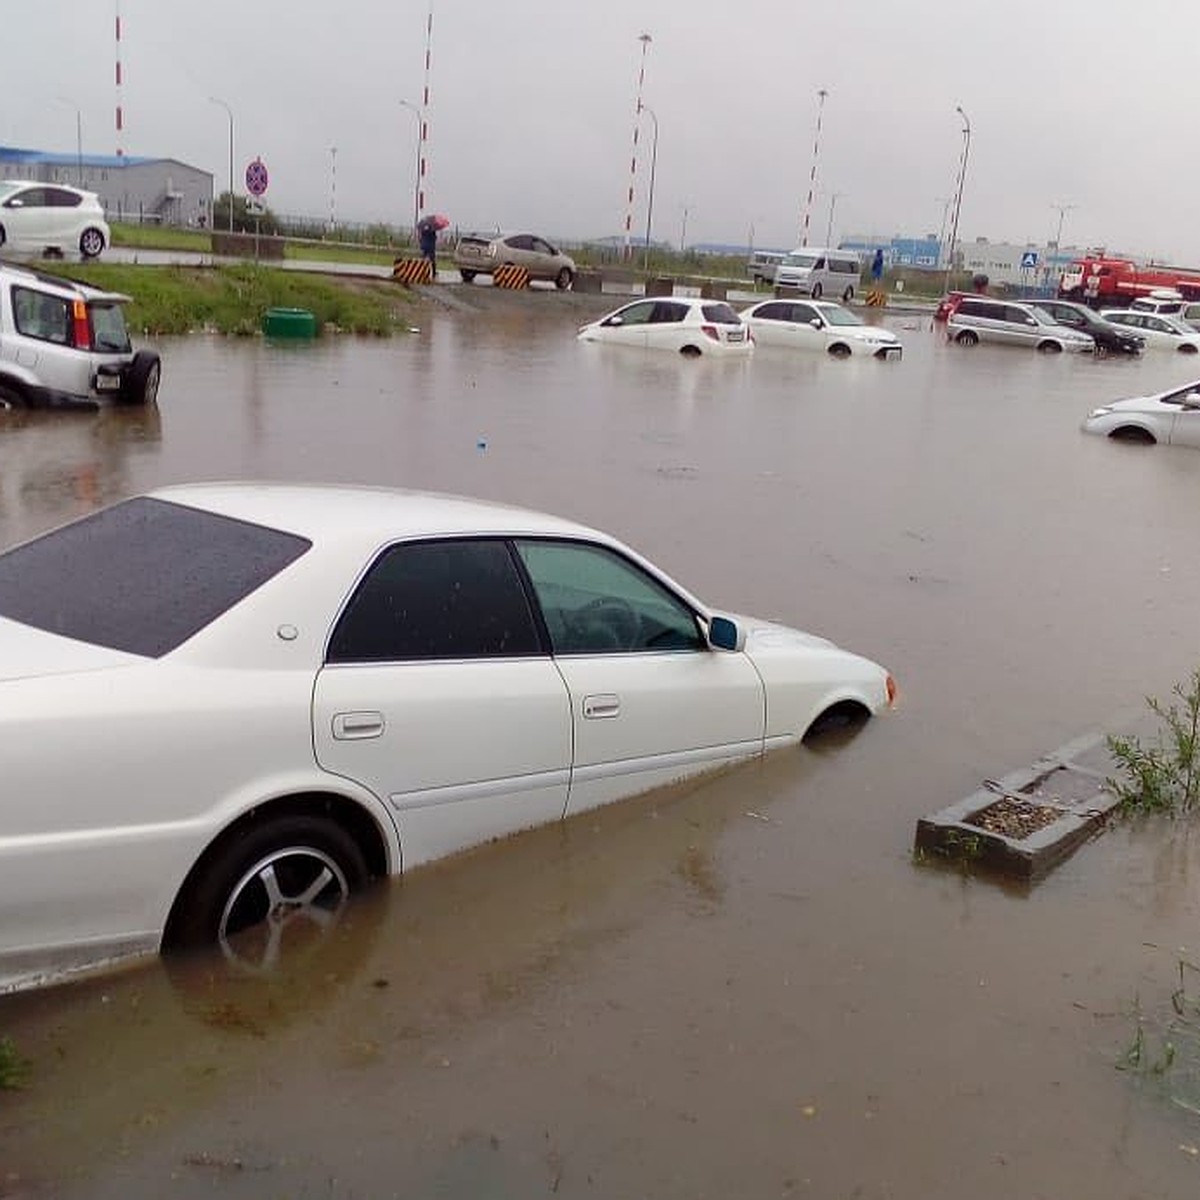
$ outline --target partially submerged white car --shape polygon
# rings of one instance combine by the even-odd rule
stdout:
[[[1120,440],[1181,445],[1200,448],[1200,380],[1163,392],[1116,401],[1094,409],[1084,421],[1083,430],[1094,433]]]
[[[0,554],[0,990],[48,981],[76,968],[136,953],[217,942],[229,960],[260,970],[278,961],[288,942],[330,924],[351,892],[382,876],[788,744],[829,724],[866,717],[891,704],[895,685],[885,668],[817,637],[753,618],[719,615],[630,549],[605,534],[551,516],[462,498],[380,489],[269,484],[199,484],[168,488],[116,504]]]
[[[764,346],[776,346],[792,349],[823,352],[837,358],[864,355],[879,359],[902,358],[903,348],[895,332],[865,322],[849,309],[832,302],[773,299],[760,302],[742,311],[740,315],[753,332],[756,342]]]
[[[753,336],[735,310],[724,301],[683,297],[666,297],[636,300],[578,329],[578,340],[677,352],[686,357],[717,356],[747,356],[753,351]]]

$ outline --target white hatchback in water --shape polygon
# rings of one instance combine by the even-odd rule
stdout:
[[[901,358],[903,350],[897,335],[889,330],[863,322],[856,314],[837,303],[775,299],[760,302],[742,311],[741,317],[751,329],[757,342],[764,346],[776,346],[827,353],[834,357],[866,355],[882,359]]]
[[[688,357],[707,355],[749,355],[753,349],[753,338],[736,311],[724,301],[678,297],[645,299],[634,301],[595,321],[580,327],[577,335],[580,340],[673,351]]]
[[[0,990],[47,980],[74,967],[132,953],[216,942],[229,959],[257,969],[277,961],[290,942],[332,922],[349,893],[376,878],[791,743],[829,725],[867,717],[891,703],[895,684],[881,666],[818,637],[754,618],[719,615],[630,549],[603,533],[551,516],[462,498],[381,489],[260,484],[198,484],[170,488],[115,504],[0,555]]]
[[[0,182],[0,250],[41,255],[50,250],[62,254],[78,253],[85,259],[96,258],[110,242],[110,230],[97,194],[60,184],[8,180]]]

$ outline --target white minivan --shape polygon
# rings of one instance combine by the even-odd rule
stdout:
[[[776,269],[775,282],[777,287],[795,288],[814,299],[818,299],[825,295],[848,302],[853,298],[860,279],[862,265],[858,255],[852,251],[818,248],[800,247],[787,254]]]

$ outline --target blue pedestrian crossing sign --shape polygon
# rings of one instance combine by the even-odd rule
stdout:
[[[1033,250],[1027,250],[1022,255],[1020,266],[1022,270],[1036,268],[1038,264],[1038,252]]]

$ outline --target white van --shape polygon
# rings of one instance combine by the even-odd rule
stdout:
[[[859,285],[862,265],[858,255],[852,251],[818,248],[800,247],[787,254],[776,269],[775,282],[777,287],[794,288],[816,300],[824,296],[840,298],[845,303],[852,299]]]

